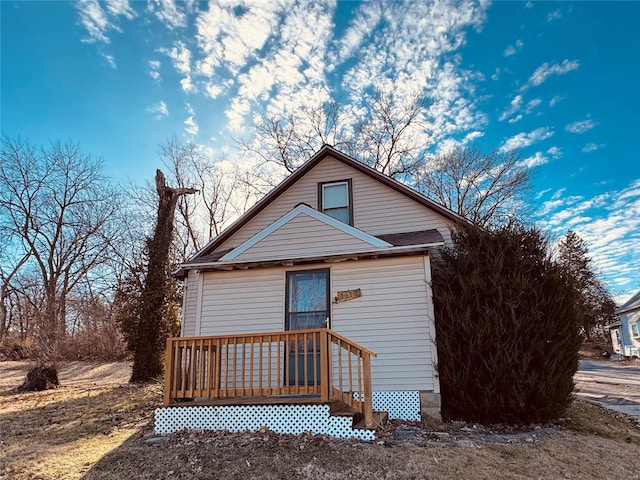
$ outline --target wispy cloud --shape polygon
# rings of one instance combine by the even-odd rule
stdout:
[[[502,54],[506,57],[507,57],[515,55],[523,46],[524,45],[522,41],[523,40],[518,39],[515,43],[514,45],[509,45]]]
[[[563,100],[564,100],[565,97],[564,96],[556,95],[549,101],[549,106],[552,107]]]
[[[627,294],[636,289],[640,272],[633,259],[637,259],[640,254],[640,179],[635,179],[626,187],[619,190],[606,192],[591,198],[585,198],[581,196],[565,196],[563,191],[556,198],[544,203],[538,216],[540,223],[560,238],[570,228],[574,230],[586,241],[595,265],[618,294]]]
[[[185,132],[189,135],[193,136],[197,135],[199,131],[199,127],[195,120],[195,112],[191,105],[188,102],[186,105],[186,109],[189,115],[189,117],[184,121],[185,127]]]
[[[596,125],[596,123],[589,119],[585,119],[587,120],[577,121],[570,123],[565,126],[565,130],[571,133],[581,134],[593,129]]]
[[[587,153],[595,151],[605,146],[605,144],[588,143],[583,147],[581,151],[584,153]]]
[[[110,0],[102,4],[97,0],[80,0],[74,5],[78,12],[80,23],[86,29],[88,36],[82,40],[89,43],[111,43],[107,33],[112,30],[121,32],[121,29],[116,25],[117,18],[121,16],[130,20],[135,17],[135,12],[130,6],[128,0]],[[101,5],[104,5],[104,10]]]
[[[181,27],[185,27],[187,23],[187,18],[185,13],[174,0],[150,0],[148,4],[148,10],[154,13],[158,20],[171,30]],[[186,2],[180,2],[183,4]]]
[[[157,81],[160,80],[160,74],[159,70],[161,66],[161,62],[157,60],[152,60],[148,62],[149,71],[148,69],[148,72],[150,77]]]
[[[550,21],[558,20],[562,18],[562,13],[560,9],[557,9],[547,14],[547,21],[552,22]]]
[[[560,148],[553,146],[545,152],[538,151],[532,156],[526,158],[522,160],[521,165],[527,168],[533,168],[548,163],[550,159],[556,159],[562,156]]]
[[[530,132],[522,132],[506,140],[500,148],[500,152],[505,152],[526,147],[551,137],[554,133],[547,127],[541,127]]]
[[[191,74],[191,53],[183,41],[176,41],[171,49],[161,49],[160,52],[166,54],[172,61],[174,68],[184,76],[180,81],[182,89],[186,92],[190,92],[194,90]]]
[[[515,123],[521,120],[526,115],[528,115],[542,103],[541,98],[535,98],[524,104],[523,95],[519,94],[512,99],[508,108],[500,114],[499,121],[503,121],[508,119],[508,123]]]
[[[169,115],[169,111],[167,106],[165,102],[164,101],[160,101],[159,103],[151,107],[147,107],[147,112],[152,113],[153,113],[156,119],[161,119],[159,118],[165,117]]]
[[[529,85],[538,86],[545,82],[551,75],[563,75],[578,69],[580,65],[579,60],[570,60],[566,59],[558,64],[554,64],[544,63],[534,71],[529,80]]]

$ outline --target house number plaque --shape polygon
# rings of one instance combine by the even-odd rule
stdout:
[[[352,290],[340,291],[337,292],[337,296],[335,297],[336,303],[338,303],[348,301],[357,298],[361,297],[362,295],[361,289],[356,289]]]

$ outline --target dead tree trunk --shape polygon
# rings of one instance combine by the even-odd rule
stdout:
[[[157,220],[153,238],[148,241],[149,260],[145,285],[141,296],[138,319],[138,331],[134,353],[134,360],[132,374],[130,382],[147,382],[162,374],[163,369],[161,359],[164,346],[164,339],[161,334],[162,326],[162,319],[166,300],[169,294],[170,270],[169,253],[172,240],[174,224],[174,215],[178,198],[183,195],[197,193],[196,189],[182,188],[172,188],[167,186],[165,177],[161,171],[157,170],[155,179],[157,192],[159,197]]]

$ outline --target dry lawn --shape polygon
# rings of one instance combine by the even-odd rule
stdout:
[[[387,430],[385,439],[375,442],[343,441],[320,436],[280,436],[268,431],[253,433],[194,432],[157,438],[152,431],[153,410],[160,402],[159,386],[135,387],[125,385],[129,372],[127,364],[90,364],[78,362],[64,365],[60,372],[61,387],[53,391],[15,395],[8,390],[20,384],[29,365],[22,362],[0,362],[0,479],[206,479],[429,479],[454,478],[493,479],[601,479],[620,478],[640,480],[640,427],[620,416],[614,416],[593,405],[576,402],[564,427],[548,427],[515,432],[468,428],[435,432],[409,425]]]

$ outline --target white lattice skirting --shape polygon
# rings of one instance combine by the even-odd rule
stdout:
[[[329,405],[265,405],[263,406],[197,406],[158,408],[155,413],[155,431],[159,434],[173,433],[186,428],[192,430],[226,430],[231,432],[250,431],[255,431],[264,426],[277,433],[290,434],[299,434],[305,432],[328,435],[340,438],[357,438],[363,440],[373,440],[376,433],[372,430],[353,429],[351,417],[329,416]]]
[[[255,431],[264,426],[277,433],[298,434],[305,432],[328,435],[340,438],[356,438],[364,440],[374,440],[375,434],[374,430],[353,429],[351,417],[329,416],[329,405],[261,405],[259,406],[193,406],[160,408],[155,411],[155,431],[159,434],[173,433],[186,428],[192,430],[226,430],[232,432],[238,432],[247,430]],[[390,392],[378,391],[373,393],[373,409],[387,411],[390,419],[420,420],[420,399],[418,391],[402,391]]]
[[[372,397],[374,410],[387,411],[389,415],[389,419],[398,419],[416,421],[421,420],[420,409],[420,396],[418,391],[374,391]],[[354,397],[358,398],[357,392]]]

